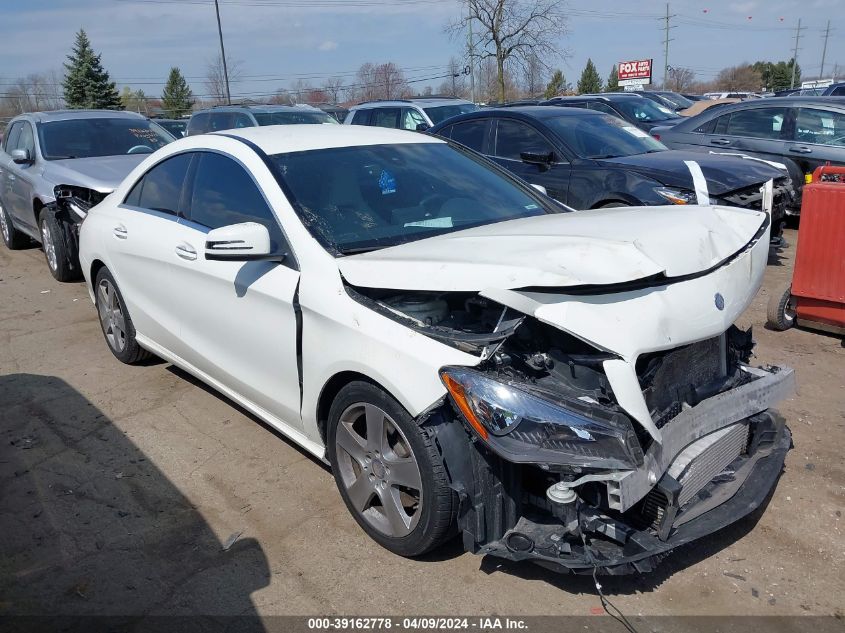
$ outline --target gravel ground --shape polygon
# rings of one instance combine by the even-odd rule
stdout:
[[[590,615],[601,611],[590,579],[553,574],[533,565],[504,563],[464,553],[456,541],[422,560],[406,560],[392,555],[367,538],[347,513],[327,469],[242,410],[163,361],[131,368],[118,363],[107,350],[84,284],[58,284],[50,277],[40,249],[10,252],[0,246],[0,534],[0,614],[394,614],[497,614]],[[795,447],[788,455],[785,471],[765,511],[671,555],[650,575],[603,579],[604,592],[629,615],[843,615],[845,542],[842,515],[845,486],[845,350],[841,338],[795,329],[781,334],[764,329],[766,302],[790,277],[797,233],[786,231],[791,246],[768,267],[764,287],[739,324],[754,326],[758,363],[788,364],[797,370],[798,393],[780,407],[793,432]]]

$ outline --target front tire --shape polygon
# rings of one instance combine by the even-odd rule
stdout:
[[[14,227],[11,217],[0,201],[0,234],[6,247],[10,250],[19,250],[24,248],[32,243],[29,237],[19,231]]]
[[[775,293],[770,296],[767,308],[767,324],[773,329],[779,331],[784,331],[794,326],[796,318],[795,305],[794,298],[791,293],[791,285],[786,287],[779,293]]]
[[[65,239],[64,230],[55,214],[55,209],[46,207],[40,212],[39,224],[42,246],[49,269],[54,278],[60,282],[74,281],[80,277],[80,268],[77,255],[69,248]]]
[[[136,332],[122,296],[113,277],[106,268],[101,268],[96,276],[94,284],[95,301],[103,334],[109,349],[118,360],[126,364],[135,364],[149,358],[151,354],[140,346],[135,338]]]
[[[457,507],[455,496],[449,485],[442,459],[433,441],[397,401],[375,385],[361,381],[350,383],[339,392],[331,406],[328,423],[328,453],[336,483],[347,508],[364,531],[375,541],[393,553],[407,557],[418,556],[439,546],[451,536]]]

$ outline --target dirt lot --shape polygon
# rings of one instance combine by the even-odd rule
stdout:
[[[457,541],[423,560],[405,560],[387,553],[364,535],[344,508],[328,470],[250,416],[163,361],[131,368],[114,361],[104,342],[84,285],[55,283],[39,249],[11,253],[0,248],[0,532],[0,614],[481,614],[593,614],[600,604],[589,579],[552,574],[532,565],[505,564],[463,553]],[[740,325],[754,324],[758,363],[787,364],[797,369],[798,394],[781,407],[795,436],[784,474],[765,512],[674,554],[649,576],[602,579],[605,591],[625,614],[843,615],[845,543],[842,515],[845,498],[845,349],[840,338],[800,330],[778,333],[764,329],[766,301],[790,276],[794,247],[768,267],[765,286]],[[795,245],[797,233],[787,231],[788,240]],[[240,538],[224,552],[234,534]]]

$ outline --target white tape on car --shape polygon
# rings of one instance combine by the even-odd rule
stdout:
[[[697,200],[697,204],[702,206],[711,204],[706,180],[699,164],[694,161],[684,161],[692,176]]]

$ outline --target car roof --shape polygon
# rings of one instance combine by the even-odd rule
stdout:
[[[787,106],[814,105],[834,105],[838,107],[845,106],[845,97],[841,97],[813,95],[805,95],[803,96],[796,96],[768,97],[764,99],[745,100],[734,104],[725,104],[734,109],[740,109],[744,107],[758,106],[763,107],[780,104]]]
[[[388,100],[380,100],[364,101],[354,106],[349,110],[388,106],[395,106],[399,107],[410,104],[423,107],[430,106],[439,106],[461,104],[471,104],[472,102],[464,99],[453,97],[424,97],[422,98],[415,98]]]
[[[301,111],[305,110],[320,111],[319,109],[307,104],[286,105],[264,104],[250,104],[246,105],[222,105],[194,112],[192,116],[197,114],[219,112],[249,112],[268,113],[284,111]]]
[[[304,151],[345,147],[392,144],[443,143],[440,139],[416,132],[379,127],[340,125],[325,126],[321,125],[296,124],[292,125],[258,126],[217,132],[211,134],[240,138],[255,145],[268,155]],[[196,135],[187,138],[201,140],[204,135]]]
[[[97,109],[68,109],[62,110],[26,113],[21,116],[27,116],[38,122],[47,122],[61,120],[87,119],[102,118],[129,118],[146,119],[147,117],[138,113],[133,112]]]

